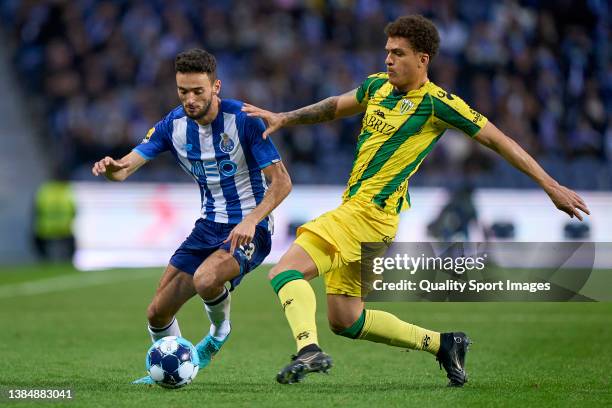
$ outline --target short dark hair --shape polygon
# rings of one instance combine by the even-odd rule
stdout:
[[[387,37],[402,37],[407,39],[414,50],[418,52],[422,52],[428,54],[431,60],[437,54],[440,43],[440,39],[438,31],[432,21],[420,15],[406,15],[398,18],[386,26],[384,31]]]
[[[178,54],[175,59],[175,71],[183,73],[208,73],[211,80],[216,79],[216,60],[213,55],[202,49],[195,48]]]

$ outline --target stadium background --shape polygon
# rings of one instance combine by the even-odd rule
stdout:
[[[107,154],[118,158],[130,150],[156,121],[177,104],[172,61],[177,52],[192,47],[204,47],[217,55],[223,97],[240,99],[275,111],[292,109],[356,87],[370,73],[384,70],[384,24],[398,15],[417,12],[432,18],[441,32],[441,50],[431,66],[430,78],[463,98],[531,152],[554,178],[574,189],[609,192],[612,188],[612,133],[610,126],[612,91],[608,3],[599,1],[515,1],[493,2],[468,1],[412,2],[374,1],[240,1],[218,2],[177,1],[9,1],[0,6],[5,91],[2,139],[6,170],[3,190],[7,209],[2,219],[5,231],[23,230],[31,216],[30,203],[40,181],[62,174],[74,181],[101,182],[90,175],[91,163]],[[285,129],[273,138],[296,185],[344,185],[350,169],[361,118],[357,117],[322,125]],[[475,188],[534,189],[537,185],[487,150],[450,130],[411,180],[411,187],[456,189],[468,183]],[[131,177],[130,181],[189,182],[169,154]],[[29,239],[25,233],[7,240],[3,260],[27,257]],[[611,225],[612,220],[601,220],[597,224]],[[445,203],[442,195],[436,207]],[[288,220],[288,225],[304,220]]]
[[[177,104],[172,60],[177,52],[192,47],[203,47],[217,55],[223,97],[244,100],[271,110],[289,110],[356,87],[370,73],[384,70],[384,24],[399,15],[417,12],[433,19],[441,33],[441,48],[430,69],[431,80],[462,97],[527,149],[555,179],[584,194],[595,215],[588,219],[590,233],[575,237],[611,241],[612,221],[612,60],[610,56],[610,4],[605,1],[386,1],[382,0],[330,1],[191,1],[5,0],[0,2],[0,141],[0,264],[25,262],[25,266],[0,268],[0,298],[2,321],[13,322],[5,334],[36,359],[23,363],[25,352],[6,353],[13,342],[0,342],[9,366],[22,366],[18,374],[0,372],[1,386],[73,386],[104,406],[126,402],[109,397],[108,388],[117,391],[141,368],[139,349],[143,348],[142,315],[161,269],[80,274],[66,264],[35,264],[30,239],[33,196],[42,181],[65,176],[75,184],[79,205],[75,232],[82,247],[96,250],[105,245],[106,252],[92,256],[107,259],[111,251],[135,253],[147,247],[164,259],[191,227],[198,210],[196,190],[169,155],[150,163],[123,185],[111,185],[90,175],[91,163],[105,155],[120,157],[141,140],[151,125]],[[611,402],[609,375],[611,356],[603,339],[610,337],[610,304],[586,305],[452,305],[460,317],[451,319],[446,304],[397,304],[384,307],[413,316],[416,323],[444,327],[457,323],[485,341],[472,368],[486,385],[475,394],[456,396],[432,394],[430,383],[439,380],[426,357],[411,357],[410,364],[429,373],[423,377],[413,370],[397,378],[399,366],[381,367],[379,375],[388,375],[387,383],[374,383],[359,400],[366,405],[388,394],[390,406],[405,400],[405,383],[416,384],[410,400],[427,406],[433,400],[486,406],[500,396],[532,405],[592,401],[602,405]],[[422,219],[417,237],[427,236],[426,227],[452,195],[466,185],[475,188],[477,210],[487,229],[496,221],[533,226],[541,240],[562,239],[569,220],[555,210],[532,181],[466,137],[449,130],[411,181],[414,209],[403,216]],[[360,117],[326,124],[286,129],[273,136],[295,184],[294,192],[280,212],[281,235],[288,240],[295,224],[334,205],[351,167]],[[217,363],[217,376],[205,377],[203,384],[237,405],[256,394],[269,391],[270,373],[284,361],[275,353],[261,350],[259,362],[246,364],[258,379],[245,382],[242,394],[225,385],[242,378],[238,368],[254,343],[259,349],[292,350],[288,340],[253,339],[252,332],[263,324],[276,334],[288,332],[261,274],[244,285],[245,295],[235,296],[235,316],[241,323],[226,356]],[[364,371],[343,384],[350,370],[368,370],[372,358],[390,360],[389,350],[356,345],[354,351],[343,355],[345,343],[324,332],[321,339],[353,366],[338,369],[327,387],[321,378],[292,395],[271,391],[267,397],[279,403],[309,404],[309,392],[322,391],[322,402],[343,402],[370,380]],[[184,329],[188,334],[201,331],[201,311],[192,303],[185,311]],[[180,216],[163,220],[178,223],[172,231],[147,229],[166,209]],[[90,349],[70,339],[77,332],[96,340],[89,341],[107,360],[90,362]],[[47,348],[73,347],[72,362],[39,350],[43,337]],[[110,384],[79,367],[89,364],[114,378]],[[117,323],[102,334],[91,325],[98,318]],[[543,358],[517,364],[525,350]],[[134,265],[146,265],[152,251],[141,253]],[[120,337],[125,345],[110,351],[106,345]],[[142,240],[156,231],[161,242]],[[200,401],[198,395],[182,393],[184,398]],[[133,400],[151,402],[149,394]],[[84,301],[90,306],[87,312],[79,310]],[[500,377],[498,363],[507,367]],[[324,315],[318,315],[323,332]]]
[[[177,103],[172,59],[179,51],[200,46],[216,54],[224,96],[247,101],[276,111],[292,109],[356,87],[369,73],[384,71],[384,24],[396,16],[412,12],[432,17],[442,36],[440,53],[431,66],[431,80],[463,97],[539,159],[563,183],[582,190],[610,190],[612,144],[609,123],[611,91],[607,2],[540,2],[418,1],[408,6],[398,1],[284,1],[253,2],[139,1],[5,1],[2,6],[3,32],[15,73],[28,99],[28,113],[35,116],[40,140],[53,164],[67,169],[74,180],[90,180],[91,163],[102,155],[121,156],[142,139],[147,130]],[[361,124],[359,118],[320,126],[308,126],[286,130],[274,139],[298,184],[344,184],[353,159],[353,142]],[[479,187],[533,188],[532,182],[508,169],[464,139],[447,135],[448,143],[439,145],[411,185],[448,186],[469,175]],[[138,174],[137,180],[184,181],[184,175],[170,159]]]

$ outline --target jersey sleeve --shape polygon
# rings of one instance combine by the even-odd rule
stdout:
[[[359,104],[365,105],[369,100],[384,83],[387,82],[388,78],[387,74],[383,73],[379,73],[368,76],[357,89],[356,98]]]
[[[485,116],[471,108],[467,103],[457,96],[440,90],[432,95],[434,111],[434,116],[442,122],[443,127],[447,128],[451,127],[461,131],[473,138],[486,124],[488,120]]]
[[[169,130],[170,123],[166,118],[156,124],[153,128],[149,129],[146,135],[140,144],[136,146],[133,150],[147,160],[151,160],[161,153],[165,151],[169,150],[170,131]]]
[[[261,136],[265,129],[264,121],[259,118],[246,117],[245,124],[245,130],[251,153],[259,168],[262,169],[281,160],[280,156],[270,137],[265,139]]]

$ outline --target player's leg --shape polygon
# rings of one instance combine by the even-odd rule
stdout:
[[[304,231],[281,258],[278,264],[271,269],[269,276],[272,285],[280,301],[296,342],[297,354],[292,358],[292,362],[281,370],[277,376],[277,381],[281,383],[291,383],[300,381],[305,375],[311,372],[326,372],[332,365],[331,358],[319,349],[315,318],[316,308],[316,300],[314,292],[308,281],[317,276],[321,270],[325,271],[331,266],[332,260],[329,254],[329,244],[310,232]]]
[[[185,302],[195,295],[196,292],[193,283],[193,277],[187,273],[170,264],[169,264],[162,276],[155,294],[147,309],[148,329],[149,334],[153,342],[166,336],[181,336],[181,334],[176,314]],[[155,382],[148,375],[133,382],[135,384],[152,384]]]
[[[328,318],[331,330],[336,334],[354,339],[362,339],[398,347],[427,351],[436,355],[440,347],[440,333],[425,329],[403,321],[390,313],[378,310],[365,309],[364,304],[360,297],[351,296],[343,294],[327,294]]]
[[[438,333],[403,321],[392,314],[384,311],[366,309],[361,297],[344,294],[327,294],[328,316],[330,327],[334,333],[352,339],[358,339],[387,344],[393,346],[426,351],[436,356],[447,372],[448,377],[452,386],[460,386],[467,382],[467,376],[464,369],[465,355],[470,340],[462,333]]]
[[[230,315],[231,293],[247,273],[259,266],[271,250],[271,234],[265,227],[257,226],[252,242],[235,250],[233,254],[229,254],[230,242],[223,243],[210,255],[203,261],[194,273],[194,284],[197,291],[204,302],[204,307],[211,323],[208,335],[196,345],[200,359],[200,369],[209,364],[213,356],[217,354],[227,339],[231,330]],[[218,226],[220,242],[224,241],[231,230],[232,226]],[[232,287],[228,290],[225,286],[228,281]]]
[[[217,354],[227,339],[231,330],[230,315],[231,295],[225,284],[240,275],[240,266],[236,258],[224,249],[218,249],[207,258],[194,273],[194,284],[198,293],[203,300],[205,311],[211,323],[209,332],[205,338],[196,345],[200,358],[200,365],[203,369],[209,364],[213,356]]]
[[[153,342],[166,336],[181,336],[180,329],[175,315],[185,302],[195,295],[195,290],[192,276],[169,264],[161,278],[154,296],[147,309],[148,330]]]
[[[310,256],[300,245],[293,243],[276,265],[272,267],[268,275],[272,286],[278,296],[284,312],[291,328],[296,344],[297,351],[311,344],[317,344],[318,340],[315,320],[316,304],[315,294],[308,281],[318,276],[317,266]]]

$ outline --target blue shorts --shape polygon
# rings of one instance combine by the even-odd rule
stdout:
[[[200,218],[196,222],[192,232],[175,252],[169,261],[171,265],[189,274],[193,275],[206,258],[218,249],[224,249],[229,252],[231,242],[223,243],[236,224],[229,224],[217,223]],[[271,233],[265,228],[258,224],[251,244],[237,248],[233,255],[238,262],[240,269],[239,275],[230,281],[231,286],[230,292],[235,288],[246,274],[260,265],[271,250]]]

